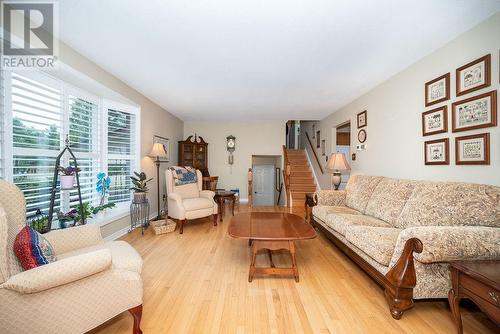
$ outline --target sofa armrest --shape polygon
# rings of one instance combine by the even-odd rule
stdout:
[[[87,225],[77,226],[65,229],[55,230],[43,235],[50,243],[54,249],[56,255],[65,253],[73,250],[93,246],[104,242],[101,234],[100,227],[95,224],[85,224]]]
[[[109,249],[103,249],[96,251],[82,254],[66,258],[19,273],[11,277],[3,284],[0,287],[18,292],[24,294],[28,294],[35,293],[76,281],[108,269],[112,263],[112,257]]]
[[[316,204],[316,205],[335,206],[345,206],[346,193],[345,190],[320,190],[315,192]]]
[[[199,192],[201,198],[202,197],[210,199],[213,199],[215,195],[215,192],[208,190],[203,190]]]
[[[179,194],[175,193],[169,193],[167,196],[167,200],[175,202],[178,206],[182,207],[182,198]]]
[[[422,263],[427,263],[446,262],[458,260],[481,260],[500,259],[500,228],[477,226],[425,226],[423,227],[413,227],[402,230],[398,237],[393,255],[391,261],[390,266],[394,265],[401,254],[406,240],[413,238],[418,238],[423,243],[423,251],[419,254],[414,255],[415,259]]]

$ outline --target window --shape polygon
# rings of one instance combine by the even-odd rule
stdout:
[[[1,81],[3,86],[1,100],[4,107],[0,119],[2,126],[0,134],[0,176],[15,183],[24,193],[27,204],[27,215],[31,215],[38,209],[48,213],[56,157],[64,147],[67,138],[78,161],[80,186],[83,201],[97,206],[100,198],[95,189],[96,174],[101,171],[107,172],[113,180],[108,201],[118,203],[130,202],[130,174],[139,167],[137,137],[138,139],[138,108],[127,105],[115,103],[82,91],[62,81],[38,72],[31,71],[22,73],[8,72]],[[56,210],[66,211],[78,201],[77,190],[56,192]],[[69,164],[69,156],[65,155],[61,161],[61,165],[65,166]]]

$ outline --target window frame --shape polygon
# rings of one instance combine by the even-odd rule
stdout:
[[[64,80],[38,70],[31,71],[2,71],[1,84],[3,91],[2,101],[3,111],[0,115],[4,127],[0,144],[0,158],[3,163],[3,173],[0,177],[10,182],[14,181],[13,169],[14,165],[13,161],[14,155],[21,155],[25,153],[33,154],[33,148],[14,148],[13,136],[12,83],[12,72],[60,89],[62,98],[61,133],[61,145],[64,145],[65,135],[69,135],[70,123],[70,96],[86,99],[90,102],[98,105],[96,113],[97,118],[95,122],[97,126],[96,133],[98,137],[96,146],[100,152],[96,154],[89,152],[73,152],[77,158],[97,160],[100,170],[108,173],[108,140],[107,136],[108,124],[108,108],[129,113],[135,116],[134,133],[136,138],[132,138],[134,153],[130,155],[133,170],[139,170],[141,165],[141,107],[112,100],[89,92],[73,85]],[[115,204],[114,208],[101,212],[92,219],[91,223],[102,226],[129,215],[130,201]],[[40,150],[35,151],[46,153],[48,157],[57,156],[60,150],[55,153],[50,150]],[[69,204],[69,192],[65,196]]]

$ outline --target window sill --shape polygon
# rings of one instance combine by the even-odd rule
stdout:
[[[130,209],[129,207],[130,203],[122,203],[114,208],[110,209],[103,212],[101,212],[94,216],[91,220],[91,224],[96,224],[100,226],[104,226],[114,222],[130,215]]]

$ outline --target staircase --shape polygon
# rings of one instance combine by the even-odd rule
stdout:
[[[289,187],[290,195],[294,207],[301,206],[305,201],[305,194],[316,191],[316,184],[304,149],[300,149],[296,150],[292,149],[286,149],[286,154],[290,168],[290,174]]]

